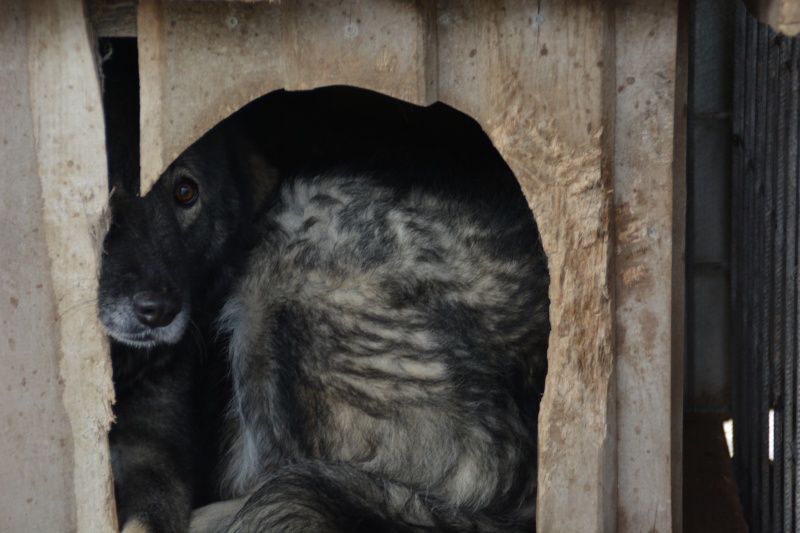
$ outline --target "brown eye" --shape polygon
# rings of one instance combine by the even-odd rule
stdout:
[[[174,197],[177,204],[182,207],[188,207],[194,204],[197,200],[199,193],[197,184],[193,181],[187,178],[181,178],[176,184],[174,190]]]

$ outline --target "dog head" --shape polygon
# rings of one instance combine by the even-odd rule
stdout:
[[[121,343],[140,348],[177,343],[184,335],[191,320],[214,313],[211,309],[251,245],[253,221],[277,185],[277,174],[267,163],[257,142],[229,119],[212,130],[188,149],[170,165],[144,197],[122,187],[115,187],[110,198],[111,221],[103,245],[99,278],[98,311],[100,321],[110,336]]]

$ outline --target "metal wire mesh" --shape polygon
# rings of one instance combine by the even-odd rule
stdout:
[[[798,127],[800,123],[800,40],[779,35],[750,16],[740,4],[736,14],[733,130],[734,148],[732,187],[732,253],[735,392],[733,398],[734,434],[734,462],[745,515],[753,533],[800,532],[800,495],[797,463],[800,422],[797,397],[800,380],[797,267],[798,252]],[[769,430],[774,429],[774,447],[770,449]]]

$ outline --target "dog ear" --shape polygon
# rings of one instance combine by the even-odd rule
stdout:
[[[244,202],[249,208],[251,216],[258,216],[274,197],[282,178],[280,173],[270,161],[269,154],[275,149],[271,144],[271,138],[263,125],[269,122],[268,118],[260,115],[255,118],[246,113],[239,111],[217,124],[190,147],[181,157],[189,161],[199,161],[206,165],[225,165],[228,177],[238,183],[242,187],[241,192],[245,193]],[[208,174],[216,174],[213,170]]]
[[[251,215],[256,216],[262,209],[272,198],[277,189],[280,182],[280,173],[275,167],[271,165],[265,156],[253,149],[248,151],[242,159],[243,165],[242,171],[246,177],[246,182],[250,187],[252,196],[251,203]]]

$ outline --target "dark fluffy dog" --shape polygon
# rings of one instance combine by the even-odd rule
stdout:
[[[361,531],[531,531],[534,526],[536,482],[536,425],[545,372],[548,329],[547,266],[533,217],[510,171],[475,123],[442,105],[424,109],[354,90],[331,89],[300,94],[276,93],[254,102],[218,125],[179,157],[144,198],[118,187],[110,199],[112,222],[105,241],[100,278],[99,315],[112,341],[117,421],[110,435],[120,524],[128,531],[184,531],[192,508],[203,504],[191,520],[192,531],[348,532]]]

